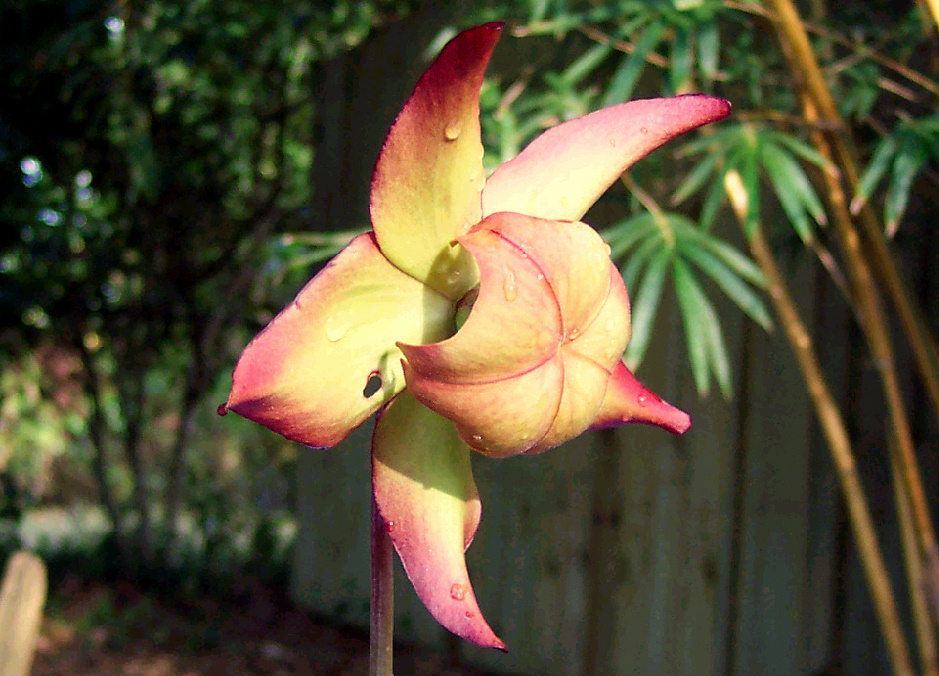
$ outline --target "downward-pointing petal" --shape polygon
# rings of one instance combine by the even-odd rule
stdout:
[[[356,238],[300,291],[294,302],[282,311],[245,349],[235,369],[227,408],[298,442],[317,447],[333,446],[405,386],[396,340],[425,342],[443,339],[452,329],[452,303],[388,263],[379,250],[370,232]]]
[[[482,646],[506,650],[505,644],[495,635],[482,616],[469,580],[463,553],[472,540],[480,520],[481,506],[471,471],[469,450],[457,436],[452,423],[424,407],[405,391],[392,401],[381,414],[373,436],[373,487],[377,505],[407,574],[419,597],[437,621],[455,634]]]
[[[463,32],[446,45],[436,60],[422,76],[392,127],[381,150],[372,179],[370,207],[373,226],[382,251],[397,267],[454,300],[476,284],[475,268],[469,255],[460,247],[451,247],[450,243],[481,219],[480,194],[484,181],[479,119],[479,93],[487,63],[501,32],[502,24],[489,23]]]
[[[579,220],[603,192],[632,164],[672,138],[704,124],[724,118],[729,114],[730,105],[726,100],[704,95],[686,95],[672,98],[637,100],[604,109],[551,128],[538,137],[515,158],[500,166],[487,181],[483,194],[483,216],[500,211],[513,211],[547,219]]]

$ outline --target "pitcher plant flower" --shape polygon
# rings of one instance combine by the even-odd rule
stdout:
[[[629,301],[623,281],[600,235],[580,220],[597,198],[634,162],[677,135],[728,115],[730,106],[722,99],[700,95],[626,102],[561,124],[545,132],[486,179],[479,121],[479,95],[486,67],[502,29],[501,23],[487,23],[453,37],[422,77],[391,127],[374,168],[370,194],[372,230],[356,237],[246,347],[235,368],[230,396],[224,407],[298,442],[318,448],[332,448],[371,415],[378,413],[372,440],[372,478],[375,503],[411,583],[430,613],[447,629],[479,645],[506,649],[481,615],[463,559],[480,523],[481,507],[470,464],[470,450],[496,457],[543,452],[590,429],[630,422],[652,423],[678,434],[689,428],[690,418],[645,389],[620,360],[630,335]]]

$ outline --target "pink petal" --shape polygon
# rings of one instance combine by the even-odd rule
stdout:
[[[232,388],[226,407],[291,439],[315,447],[332,447],[405,386],[396,340],[427,342],[441,339],[452,332],[452,303],[391,265],[380,252],[371,233],[358,236],[298,293],[298,297],[246,346],[235,369]]]
[[[502,29],[502,23],[489,23],[462,32],[447,44],[435,61],[423,75],[391,128],[382,148],[372,178],[370,207],[373,226],[382,251],[397,267],[452,299],[457,299],[476,284],[475,268],[469,255],[460,247],[452,247],[451,243],[481,219],[480,192],[484,182],[479,120],[479,94],[485,69]]]
[[[611,427],[626,423],[642,423],[655,425],[675,434],[682,434],[691,426],[691,420],[688,414],[666,402],[646,388],[629,370],[621,361],[614,369],[600,412],[591,426],[592,429]]]
[[[598,111],[551,128],[538,137],[515,158],[501,165],[488,180],[483,191],[483,216],[500,211],[513,211],[547,219],[579,220],[609,186],[632,164],[672,138],[707,123],[722,119],[730,113],[730,105],[726,100],[704,95],[687,95],[678,97],[632,101]]]
[[[377,505],[405,570],[419,597],[436,620],[450,631],[481,646],[506,650],[505,644],[496,636],[483,617],[476,600],[465,565],[464,552],[473,539],[480,520],[481,507],[471,468],[468,448],[459,440],[452,423],[422,406],[405,391],[392,401],[381,414],[373,436],[373,487]]]
[[[455,422],[461,438],[474,449],[495,457],[544,451],[584,431],[597,414],[613,367],[619,360],[628,339],[628,302],[622,280],[608,258],[608,249],[600,237],[586,224],[546,221],[512,213],[499,213],[487,218],[459,241],[475,256],[480,272],[480,293],[463,327],[451,338],[440,343],[420,345],[399,344],[406,358],[405,375],[410,392],[422,403]]]

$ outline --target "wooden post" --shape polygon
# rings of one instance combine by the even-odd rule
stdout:
[[[28,676],[39,632],[47,589],[46,569],[41,559],[31,553],[20,551],[10,556],[0,588],[0,674],[7,676]]]

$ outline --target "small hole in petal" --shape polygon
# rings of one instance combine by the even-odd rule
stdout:
[[[378,371],[377,370],[370,373],[363,391],[363,396],[368,399],[382,389],[382,380]]]

